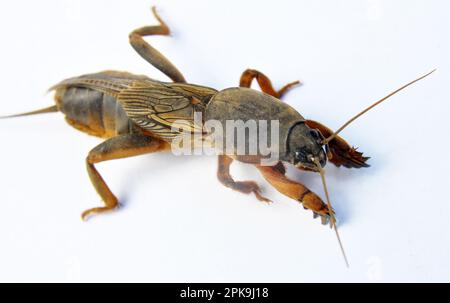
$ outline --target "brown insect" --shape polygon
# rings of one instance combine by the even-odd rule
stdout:
[[[261,72],[249,69],[242,74],[239,87],[219,91],[212,88],[186,83],[185,78],[173,64],[142,38],[151,35],[169,35],[170,30],[153,8],[153,13],[160,25],[143,27],[133,31],[129,36],[130,44],[143,58],[174,81],[169,83],[157,81],[144,76],[124,72],[108,71],[67,79],[54,86],[56,104],[44,109],[7,117],[16,117],[61,111],[70,125],[86,133],[106,140],[90,151],[86,159],[87,170],[92,183],[106,205],[87,210],[82,213],[83,220],[90,215],[117,209],[119,202],[95,167],[99,162],[170,150],[172,141],[185,132],[207,136],[203,123],[209,120],[224,122],[231,120],[252,120],[279,121],[279,143],[276,147],[279,157],[272,165],[262,165],[261,160],[266,156],[259,153],[251,155],[241,155],[234,152],[218,155],[218,178],[223,185],[246,194],[253,193],[259,201],[272,202],[262,195],[260,188],[254,181],[235,181],[229,171],[231,163],[235,160],[252,164],[258,169],[266,180],[281,193],[303,204],[304,208],[313,211],[314,217],[320,216],[324,225],[330,222],[339,239],[325,181],[323,168],[327,160],[335,165],[350,168],[368,167],[366,157],[337,135],[352,121],[399,91],[430,74],[421,77],[407,84],[374,104],[350,120],[335,132],[318,122],[306,119],[290,106],[280,101],[284,94],[299,82],[293,82],[278,90],[274,89],[269,79]],[[302,184],[286,177],[285,162],[303,170],[319,172],[323,181],[327,203]],[[263,92],[250,89],[251,83],[255,78]],[[201,113],[204,119],[198,124],[194,118],[195,113]],[[178,120],[184,120],[184,129],[173,127]],[[246,138],[246,145],[251,138]]]

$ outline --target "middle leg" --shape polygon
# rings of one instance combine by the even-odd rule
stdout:
[[[218,168],[217,175],[220,182],[227,187],[240,192],[247,194],[254,193],[257,199],[263,202],[271,203],[272,201],[264,197],[260,194],[261,190],[257,183],[253,181],[235,181],[230,174],[230,166],[233,161],[231,157],[224,155],[218,155]]]
[[[247,88],[251,87],[252,81],[256,79],[262,91],[274,97],[278,98],[282,98],[284,94],[294,86],[300,84],[300,81],[295,81],[284,86],[278,91],[274,89],[272,84],[269,78],[263,73],[256,70],[251,69],[247,69],[241,76],[240,81],[240,87],[247,87]]]

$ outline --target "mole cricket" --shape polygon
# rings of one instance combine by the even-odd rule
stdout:
[[[312,211],[314,218],[321,217],[322,224],[329,224],[335,230],[346,264],[348,264],[336,226],[336,222],[326,186],[324,167],[328,161],[339,167],[354,168],[368,167],[367,158],[337,135],[357,118],[395,94],[432,73],[433,71],[401,87],[370,106],[352,118],[335,132],[317,121],[306,119],[294,109],[280,100],[288,90],[299,83],[298,81],[287,84],[279,90],[274,89],[268,77],[257,70],[248,69],[241,75],[239,87],[218,90],[208,87],[188,83],[183,75],[167,58],[145,41],[144,37],[154,35],[170,35],[170,29],[152,6],[152,11],[159,24],[154,26],[145,26],[130,32],[129,43],[140,56],[170,78],[172,82],[157,81],[146,76],[117,71],[105,71],[67,79],[49,89],[55,92],[55,105],[31,112],[3,117],[8,118],[55,112],[63,113],[68,124],[84,133],[105,139],[89,152],[86,159],[86,165],[89,177],[94,187],[104,202],[104,206],[88,209],[82,213],[82,218],[117,209],[120,203],[95,167],[100,162],[171,150],[171,144],[179,135],[194,134],[206,137],[210,134],[201,123],[212,120],[224,123],[231,120],[279,121],[278,145],[270,147],[277,151],[278,160],[270,165],[261,165],[265,155],[258,152],[251,154],[237,154],[236,149],[218,154],[218,179],[225,186],[245,194],[253,193],[257,199],[263,202],[272,202],[261,194],[260,188],[255,181],[235,181],[229,171],[233,160],[253,165],[277,191],[301,203],[304,208]],[[320,174],[325,192],[326,203],[317,195],[302,184],[287,177],[285,164],[292,165],[301,170],[312,171]],[[262,92],[250,88],[253,79],[257,81]],[[193,117],[199,113],[204,119],[199,122]],[[248,135],[243,143],[247,146],[252,139]],[[183,121],[183,128],[175,127],[179,120]]]

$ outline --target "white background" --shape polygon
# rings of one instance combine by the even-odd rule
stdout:
[[[448,160],[450,53],[448,35],[450,5],[448,1],[367,0],[325,1],[123,1],[30,1],[17,0],[3,3],[0,16],[1,57],[1,84],[0,112],[7,115],[52,105],[52,95],[44,95],[47,88],[64,78],[107,69],[126,70],[165,80],[167,79],[138,56],[128,44],[128,33],[135,28],[156,23],[148,10],[154,3],[173,30],[173,38],[155,37],[149,40],[177,65],[189,81],[221,89],[237,85],[241,71],[250,67],[259,69],[271,77],[277,87],[299,78],[303,86],[289,93],[286,100],[306,117],[316,119],[335,129],[356,112],[401,85],[435,68],[435,74],[398,95],[353,124],[342,135],[372,158],[368,169],[352,170],[327,166],[328,181],[351,267],[345,268],[334,234],[300,206],[269,187],[251,166],[236,163],[231,170],[237,180],[252,179],[263,184],[264,194],[276,202],[270,207],[249,196],[226,189],[216,179],[216,159],[212,157],[176,157],[169,154],[157,154],[105,163],[98,166],[110,186],[126,206],[113,214],[96,217],[85,224],[80,218],[80,212],[102,203],[86,176],[84,162],[87,152],[101,141],[66,126],[61,113],[0,121],[0,281],[136,281],[159,282],[293,282],[450,281],[450,214]],[[290,171],[291,176],[303,182],[323,197],[319,175]]]

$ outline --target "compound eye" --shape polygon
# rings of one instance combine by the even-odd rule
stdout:
[[[311,137],[315,140],[316,140],[317,143],[321,144],[323,139],[324,139],[323,135],[317,130],[312,130],[310,131]]]
[[[316,140],[320,139],[320,136],[317,130],[311,130],[310,133],[311,136]]]

